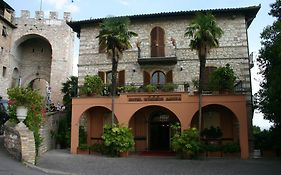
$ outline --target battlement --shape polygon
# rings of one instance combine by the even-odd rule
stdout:
[[[38,20],[47,19],[59,19],[58,16],[58,12],[53,11],[49,12],[49,16],[50,17],[46,18],[45,17],[44,11],[35,11],[35,16],[34,18]],[[31,18],[30,15],[30,11],[26,10],[21,10],[21,14],[20,18],[24,19],[28,19]],[[64,12],[63,16],[63,20],[68,21],[72,20],[71,19],[71,13],[69,12]]]

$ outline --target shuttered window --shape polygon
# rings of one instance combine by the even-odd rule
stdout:
[[[121,70],[123,71],[119,71],[118,74],[118,86],[125,86],[125,70]]]
[[[169,83],[173,83],[173,73],[171,69],[170,72],[169,70],[166,74],[166,82]]]
[[[217,68],[212,66],[209,66],[205,67],[204,75],[203,86],[203,90],[209,90],[209,84],[210,76],[213,71],[217,69]]]
[[[146,85],[150,84],[150,74],[148,72],[144,71],[143,72],[143,84]]]
[[[163,29],[160,27],[156,27],[152,29],[151,34],[151,57],[164,57],[165,55],[165,50],[164,37],[165,33]]]

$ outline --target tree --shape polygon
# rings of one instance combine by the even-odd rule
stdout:
[[[281,6],[281,1],[277,0],[275,3],[271,4],[271,10],[269,14],[278,19],[270,26],[266,27],[261,34],[261,40],[262,47],[259,53],[258,62],[260,70],[260,73],[264,78],[260,85],[261,85],[261,89],[257,92],[258,105],[258,109],[264,114],[264,118],[269,120],[274,123],[276,127],[281,127],[281,95],[280,97],[281,91],[281,40],[281,14],[280,10]]]
[[[281,1],[277,0],[276,2],[270,5],[271,7],[270,13],[268,14],[278,19],[272,23],[272,25],[265,28],[261,34],[261,40],[262,47],[259,53],[258,62],[260,70],[260,73],[264,78],[260,85],[261,88],[256,95],[258,100],[257,105],[259,110],[264,114],[264,118],[274,123],[274,125],[271,129],[273,141],[272,145],[275,150],[280,153],[281,147],[281,143],[280,139],[281,133],[281,95],[280,97],[281,91],[281,37]]]
[[[130,43],[130,38],[134,36],[137,36],[137,34],[133,32],[128,29],[130,22],[129,18],[125,17],[109,17],[111,18],[106,18],[102,23],[100,27],[100,34],[96,37],[99,38],[99,44],[100,48],[105,48],[106,51],[109,56],[111,56],[112,68],[112,120],[112,124],[114,124],[114,107],[116,91],[116,84],[117,74],[118,62],[120,58],[120,57],[124,51],[131,48],[132,47]]]
[[[58,130],[56,134],[56,140],[62,147],[62,148],[71,146],[70,145],[70,130],[71,126],[72,106],[72,99],[73,97],[77,97],[78,93],[78,77],[74,76],[72,76],[68,78],[66,82],[62,83],[62,87],[61,91],[64,95],[63,97],[63,101],[65,108],[65,112],[66,118],[60,119],[58,126]]]
[[[202,111],[201,107],[202,95],[202,91],[203,87],[202,87],[204,80],[204,76],[206,60],[207,54],[209,53],[210,49],[215,48],[219,46],[219,38],[222,36],[223,32],[221,28],[218,25],[214,16],[210,13],[202,14],[204,13],[198,13],[195,18],[191,23],[186,29],[185,36],[191,39],[190,42],[189,46],[190,46],[192,50],[197,50],[198,57],[200,62],[199,83],[199,131],[201,131],[201,127]]]

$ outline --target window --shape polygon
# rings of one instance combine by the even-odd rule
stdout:
[[[165,55],[165,50],[164,37],[165,33],[163,29],[160,27],[157,27],[153,28],[150,35],[151,35],[151,57],[164,57]]]
[[[3,25],[2,32],[2,36],[6,37],[7,36],[8,36],[6,27],[4,26]]]
[[[101,76],[102,81],[106,84],[108,84],[108,85],[112,83],[112,72],[110,71],[105,72],[99,71],[98,74],[100,78]],[[116,83],[117,81],[117,86],[124,86],[125,84],[125,70],[120,70],[122,71],[117,72]]]
[[[3,65],[2,76],[3,77],[7,76],[6,75],[6,71],[8,71],[5,69],[8,69],[4,66]]]
[[[157,71],[153,73],[151,81],[152,84],[165,84],[166,82],[166,78],[164,73],[160,71]]]

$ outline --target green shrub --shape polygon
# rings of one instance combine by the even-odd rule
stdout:
[[[16,108],[19,106],[23,106],[27,107],[28,111],[27,116],[24,122],[29,129],[33,132],[35,141],[36,155],[38,155],[39,148],[42,142],[42,138],[41,138],[39,130],[42,123],[43,117],[45,115],[43,105],[43,98],[38,91],[29,88],[15,87],[17,88],[12,88],[7,90],[8,97],[10,101],[9,104],[9,116],[11,121],[18,122],[16,114]]]
[[[191,158],[193,158],[197,156],[202,150],[202,142],[201,144],[199,133],[197,129],[196,128],[192,128],[185,130],[181,133],[179,130],[179,124],[172,126],[173,129],[175,133],[173,137],[171,139],[171,145],[172,149],[178,153],[186,155]]]
[[[170,92],[174,91],[177,87],[178,86],[172,83],[167,83],[163,85],[162,90],[166,92]]]
[[[229,90],[233,90],[236,78],[234,74],[233,68],[232,70],[229,65],[228,63],[225,67],[221,67],[217,68],[214,72],[212,72],[210,76],[209,87],[212,90],[218,91]]]
[[[149,84],[145,86],[145,90],[148,92],[155,92],[157,90],[157,86],[152,84]]]
[[[222,150],[227,153],[232,153],[239,152],[240,151],[240,147],[239,143],[235,142],[230,142],[232,143],[227,143],[222,146]]]
[[[119,125],[114,125],[112,126],[107,124],[105,125],[104,126],[104,131],[102,137],[104,145],[109,149],[107,150],[111,150],[111,152],[110,154],[114,156],[119,155],[120,152],[124,152],[127,151],[132,150],[132,149],[134,145],[134,139],[133,134],[131,129],[127,127],[123,127]]]
[[[82,89],[81,89],[83,94],[90,95],[96,95],[101,94],[104,87],[104,85],[102,79],[97,75],[86,75],[84,79],[84,83]]]

